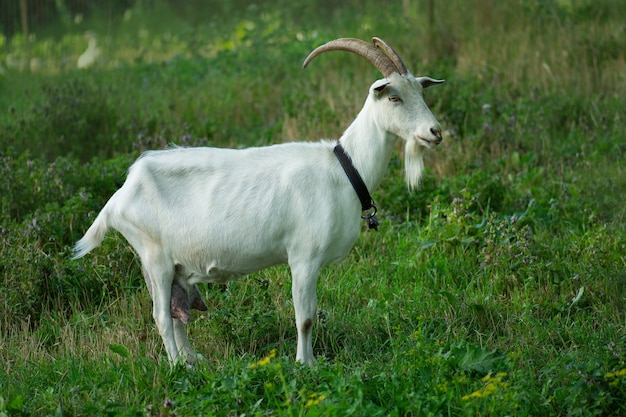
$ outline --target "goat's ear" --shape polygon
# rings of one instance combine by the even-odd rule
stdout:
[[[380,95],[384,90],[390,83],[385,79],[382,79],[377,81],[372,85],[371,90],[371,91],[377,95]]]
[[[434,85],[436,85],[441,84],[445,82],[445,80],[440,80],[431,78],[431,77],[424,76],[422,77],[416,77],[416,79],[422,86],[425,89]]]

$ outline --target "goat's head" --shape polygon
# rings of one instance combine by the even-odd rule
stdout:
[[[381,39],[374,37],[373,44],[357,39],[349,38],[340,38],[322,45],[311,52],[304,62],[303,67],[307,66],[315,57],[325,52],[336,50],[351,52],[365,58],[379,70],[385,78],[374,82],[370,88],[369,100],[377,106],[384,106],[371,114],[378,119],[374,122],[389,133],[405,140],[405,170],[407,183],[410,189],[417,186],[422,172],[424,148],[434,148],[442,142],[441,126],[423,100],[423,89],[445,82],[428,77],[416,77],[412,75],[394,49]]]

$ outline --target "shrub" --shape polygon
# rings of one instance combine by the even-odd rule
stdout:
[[[103,254],[87,259],[71,263],[67,262],[70,246],[80,237],[94,205],[94,198],[84,193],[69,199],[63,206],[53,202],[41,210],[35,212],[21,223],[14,223],[0,229],[0,303],[9,322],[28,321],[35,326],[42,312],[56,309],[60,314],[69,313],[71,309],[90,310],[105,300],[112,300],[121,293],[138,286],[141,279],[134,260],[134,255],[124,240],[115,235],[105,240]]]
[[[35,158],[28,152],[18,155],[7,149],[0,157],[0,223],[7,224],[11,221],[21,223],[36,210],[42,210],[48,203],[56,203],[61,205],[84,189],[93,194],[96,199],[91,209],[98,210],[112,194],[123,182],[125,174],[134,156],[128,155],[108,160],[104,162],[95,160],[87,164],[81,164],[72,158],[60,157],[49,163],[41,159]]]
[[[98,212],[123,179],[123,173],[129,165],[128,157],[82,165],[66,158],[60,158],[50,164],[24,156],[16,158],[5,156],[1,167],[6,175],[1,183],[3,188],[2,199],[3,215],[0,220],[0,307],[4,310],[3,314],[11,323],[29,320],[34,326],[44,309],[68,310],[72,304],[87,309],[106,299],[110,299],[118,293],[136,285],[139,273],[134,260],[134,256],[123,239],[115,235],[105,240],[102,260],[99,255],[73,263],[68,263],[69,247],[80,238],[93,219],[93,214]]]
[[[16,154],[28,152],[35,156],[42,157],[50,161],[60,156],[71,155],[83,161],[88,161],[94,156],[112,156],[119,148],[121,135],[116,133],[118,116],[115,106],[110,102],[111,88],[103,87],[79,78],[73,78],[65,82],[43,85],[41,89],[43,96],[42,102],[33,102],[31,109],[28,113],[14,116],[12,123],[5,127],[2,143],[2,149],[12,148]]]

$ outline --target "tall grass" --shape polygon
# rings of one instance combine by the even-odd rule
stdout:
[[[0,414],[223,415],[618,415],[625,412],[626,349],[624,304],[626,300],[624,140],[623,125],[626,92],[623,41],[626,9],[619,1],[453,1],[404,1],[381,7],[377,2],[278,2],[252,6],[229,1],[208,7],[202,1],[171,9],[166,2],[140,3],[121,15],[98,14],[36,35],[26,56],[19,37],[3,40],[0,54],[0,203],[0,363]],[[292,363],[296,345],[288,268],[277,266],[228,285],[201,287],[211,313],[194,317],[188,329],[193,345],[207,357],[193,370],[170,368],[151,317],[151,305],[135,256],[121,237],[113,232],[99,249],[81,261],[68,261],[69,248],[124,179],[127,168],[142,151],[174,144],[242,147],[339,136],[361,108],[368,86],[380,75],[368,64],[348,54],[327,55],[302,72],[301,61],[316,45],[343,35],[369,39],[373,34],[388,40],[416,73],[447,79],[446,85],[428,90],[426,100],[445,128],[445,144],[427,156],[427,172],[419,191],[409,194],[403,182],[401,148],[391,161],[387,177],[373,194],[381,210],[381,231],[363,234],[346,260],[323,271],[318,288],[319,314],[313,335],[318,362],[311,370]],[[83,31],[90,29],[101,39],[102,59],[86,71],[73,68],[84,47]]]

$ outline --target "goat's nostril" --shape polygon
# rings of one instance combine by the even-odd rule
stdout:
[[[440,129],[435,128],[431,128],[430,130],[432,134],[440,140],[442,139],[442,134]]]

